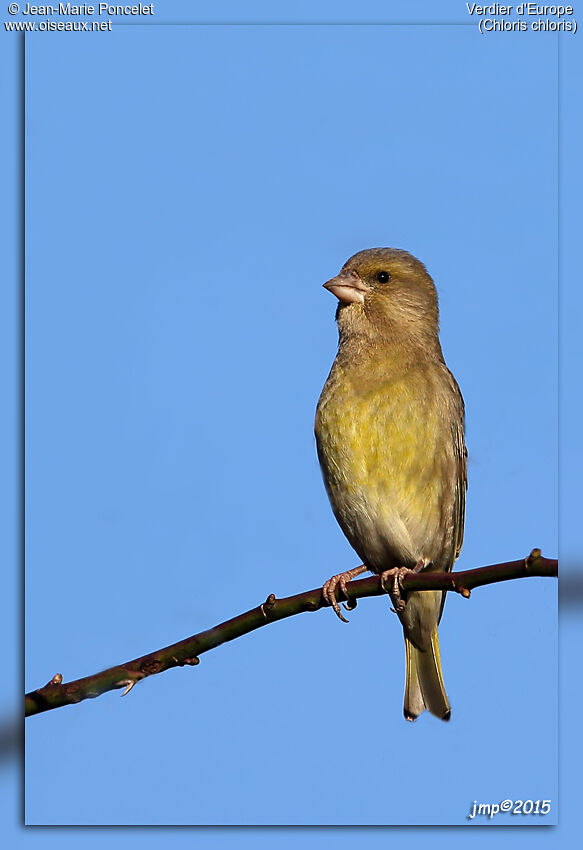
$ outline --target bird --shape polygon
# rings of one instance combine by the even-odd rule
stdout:
[[[446,591],[403,591],[403,576],[409,571],[449,571],[460,554],[464,534],[467,461],[464,401],[456,380],[446,366],[439,338],[439,308],[435,283],[423,263],[405,250],[385,247],[361,250],[346,261],[339,274],[322,285],[338,299],[336,318],[338,329],[338,351],[316,407],[315,432],[317,453],[331,508],[344,534],[363,564],[333,576],[323,585],[324,598],[344,621],[336,594],[339,587],[351,610],[347,581],[368,570],[381,576],[382,587],[389,593],[404,631],[406,672],[403,713],[406,719],[413,722],[425,709],[442,720],[450,720],[451,709],[443,680],[437,628],[443,611]]]

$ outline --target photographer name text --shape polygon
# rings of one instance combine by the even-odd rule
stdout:
[[[78,16],[88,17],[96,15],[121,16],[125,15],[134,16],[154,15],[154,4],[144,4],[140,3],[131,5],[117,5],[105,3],[100,3],[96,6],[87,4],[60,3],[56,5],[34,5],[26,2],[20,9],[20,13],[24,15],[49,17],[50,16]]]

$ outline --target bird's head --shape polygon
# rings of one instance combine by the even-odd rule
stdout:
[[[336,316],[341,336],[364,335],[377,340],[408,337],[412,339],[432,337],[437,339],[438,329],[438,304],[435,284],[422,263],[406,251],[390,248],[373,248],[358,252],[345,263],[338,275],[325,283],[324,287],[338,298],[339,304]]]

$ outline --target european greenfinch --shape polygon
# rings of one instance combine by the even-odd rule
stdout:
[[[404,592],[400,583],[405,570],[450,571],[462,547],[467,479],[463,399],[457,383],[445,364],[439,340],[437,292],[432,279],[423,264],[405,250],[376,248],[358,252],[346,262],[339,274],[323,285],[338,298],[337,320],[339,335],[339,349],[317,405],[315,428],[318,455],[328,496],[338,523],[364,565],[332,577],[324,586],[324,594],[342,620],[336,593],[338,584],[348,600],[345,582],[367,569],[381,575],[403,627],[406,651],[405,718],[413,720],[426,709],[445,721],[452,713],[443,682],[437,629],[444,606],[445,591]]]

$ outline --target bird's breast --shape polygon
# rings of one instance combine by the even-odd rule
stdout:
[[[374,370],[352,369],[335,364],[322,392],[317,409],[315,426],[318,454],[327,491],[337,520],[353,547],[370,568],[377,572],[395,566],[413,566],[420,558],[437,562],[448,547],[448,536],[452,538],[453,464],[451,439],[440,406],[440,393],[435,391],[437,376],[418,369],[394,370],[386,369],[376,374]]]

